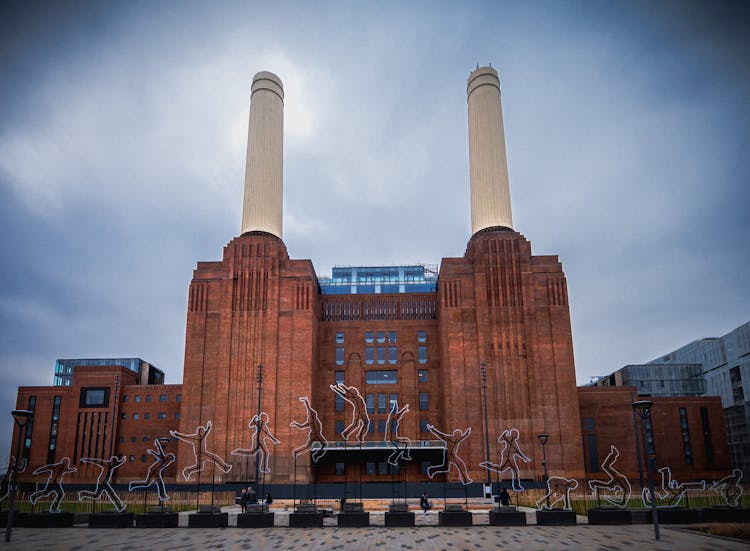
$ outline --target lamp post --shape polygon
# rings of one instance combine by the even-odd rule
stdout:
[[[660,536],[656,503],[656,498],[654,490],[653,477],[653,461],[655,460],[653,446],[649,447],[646,438],[644,434],[644,450],[646,454],[647,471],[649,491],[651,499],[651,505],[652,517],[654,528],[654,534],[655,540],[659,540]],[[643,427],[646,419],[650,419],[650,412],[653,402],[649,400],[632,401],[632,407],[635,412],[641,419]]]
[[[486,367],[484,361],[480,365],[480,369],[484,403],[484,422],[486,462],[489,467],[490,460],[489,435],[488,428],[488,416],[487,393],[487,386],[486,382],[487,380]],[[491,476],[489,468],[487,469],[487,485],[491,486]]]
[[[261,428],[261,418],[260,420],[262,401],[263,368],[263,364],[259,364],[257,370],[257,376],[256,378],[258,386],[257,388],[258,392],[257,423],[256,443],[256,447],[260,446]],[[255,484],[258,485],[259,477],[259,454],[255,453]]]
[[[542,434],[536,435],[542,447],[543,453],[543,459],[542,464],[544,468],[544,482],[548,484],[548,474],[546,456],[546,443],[549,437],[549,434],[544,433]],[[550,507],[549,492],[547,492],[546,504],[548,510]]]
[[[7,522],[5,539],[6,543],[11,541],[11,532],[13,519],[15,498],[18,484],[18,468],[21,451],[21,443],[23,436],[23,430],[33,417],[33,412],[28,410],[14,410],[12,413],[15,423],[19,427],[19,431],[16,450],[16,454],[13,466],[13,473],[12,482],[9,478],[9,509],[7,518]]]

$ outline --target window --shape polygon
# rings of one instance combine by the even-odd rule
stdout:
[[[336,332],[336,334],[335,339],[337,344],[341,344],[344,343],[344,333],[342,332]]]
[[[344,365],[344,348],[342,347],[336,347],[336,365]]]
[[[381,475],[387,475],[388,473],[388,463],[384,461],[380,462],[378,462],[378,474]]]
[[[135,420],[139,420],[139,415],[138,413],[134,413],[132,417],[134,421]]]
[[[177,402],[181,402],[181,394],[176,394],[175,397],[175,401]]]
[[[386,424],[385,420],[378,420],[378,432],[382,434],[386,432]]]
[[[428,371],[423,369],[424,370],[418,370],[418,382],[421,383],[427,383],[428,381]]]
[[[370,364],[370,365],[374,363],[374,347],[370,346],[367,346],[365,350],[365,358],[366,364]]]
[[[392,392],[389,396],[389,401],[388,410],[392,412],[398,409],[398,395],[393,393]]]
[[[427,338],[427,335],[425,330],[419,330],[418,333],[418,339],[417,337],[418,342],[422,343],[426,342]]]
[[[588,434],[587,436],[589,467],[590,472],[599,472],[600,468],[598,458],[597,442],[595,434]]]
[[[425,411],[429,409],[428,393],[422,391],[419,395],[419,408],[421,411]]]
[[[430,423],[425,419],[420,419],[420,431],[423,432],[429,432],[427,428],[427,425]]]
[[[166,395],[160,395],[159,400],[161,402],[167,402],[168,400],[168,396]]]
[[[380,364],[385,364],[386,351],[385,347],[378,347],[377,352],[377,363]]]
[[[125,437],[124,436],[120,436],[119,435],[118,440],[120,443],[124,443],[125,439]]]
[[[152,396],[150,395],[146,395],[145,400],[147,403],[151,402]]]
[[[134,402],[138,403],[139,401],[140,403],[140,395],[136,394],[134,397]]]
[[[122,400],[123,403],[127,403],[128,401],[128,395],[123,395]]]
[[[141,462],[146,462],[147,460],[147,455],[143,454],[141,456]]]
[[[158,414],[158,418],[164,420],[162,419],[167,419],[167,413],[165,412],[159,412]]]
[[[375,462],[367,462],[366,465],[366,474],[369,475],[375,475],[375,471],[376,467],[375,466]]]
[[[130,455],[129,457],[129,461],[132,462],[136,461],[135,460],[135,456],[134,455]]]
[[[94,407],[108,407],[109,388],[83,388],[81,391],[81,397],[79,405],[81,408]]]
[[[175,420],[180,420],[181,414],[178,412],[176,412],[175,415]]]
[[[391,343],[396,343],[397,341],[397,332],[395,331],[389,331],[388,334],[388,342]]]
[[[377,342],[380,343],[385,343],[385,332],[381,331],[378,331],[377,334]]]
[[[147,442],[149,441],[149,437],[147,436],[143,436],[142,439],[143,442]]]
[[[391,364],[396,364],[397,362],[397,347],[393,346],[389,346],[391,347],[388,347],[388,363]]]
[[[427,363],[427,347],[425,346],[418,346],[418,363],[423,364]]]
[[[366,384],[392,384],[397,383],[397,371],[391,371],[393,370],[385,371],[366,371]]]
[[[595,428],[595,422],[594,418],[588,417],[584,419],[584,430],[589,431],[593,431]]]
[[[375,424],[373,420],[370,420],[368,426],[368,433],[374,433],[375,431]]]
[[[343,412],[345,408],[345,402],[343,398],[337,394],[335,396],[335,412]],[[336,371],[335,376],[336,384],[344,384],[344,371]]]
[[[692,465],[692,451],[690,439],[688,421],[686,408],[680,408],[679,410],[681,430],[685,460],[688,465]]]
[[[345,381],[345,372],[343,371],[336,371],[335,374],[335,380],[336,384],[343,384]]]
[[[711,431],[708,412],[707,408],[701,406],[700,410],[702,429],[707,463],[712,464],[714,461]]]
[[[335,432],[336,434],[340,434],[343,432],[344,428],[344,421],[338,420],[336,421],[335,422]]]
[[[335,466],[335,475],[340,476],[344,476],[345,474],[345,463],[336,463]]]
[[[374,342],[373,333],[372,331],[369,331],[365,333],[365,342],[368,343],[372,343]]]
[[[121,419],[124,420],[128,419],[127,418],[127,413],[122,413],[121,415]]]
[[[150,419],[150,412],[145,412],[144,415],[144,420],[146,420]]]
[[[374,413],[374,399],[375,395],[373,394],[366,394],[366,407],[367,413]]]
[[[135,443],[137,440],[138,439],[134,436],[130,437],[130,443]]]
[[[22,457],[29,460],[32,441],[34,419],[32,415],[31,417],[27,419],[24,437],[24,448]],[[28,410],[34,413],[35,411],[36,400],[37,400],[36,396],[30,396],[28,402]]]
[[[378,394],[378,413],[381,414],[387,413],[386,406],[386,394]]]

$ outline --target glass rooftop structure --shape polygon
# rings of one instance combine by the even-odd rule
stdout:
[[[319,282],[322,294],[326,295],[343,294],[374,294],[417,293],[436,292],[437,284],[437,265],[417,265],[385,266],[337,266],[332,269],[332,275],[319,277]]]
[[[148,374],[149,384],[162,384],[164,380],[164,373],[147,362],[139,358],[108,358],[90,359],[57,359],[55,363],[54,381],[53,386],[71,386],[75,366],[122,366],[140,375],[142,374],[144,370],[148,370]]]

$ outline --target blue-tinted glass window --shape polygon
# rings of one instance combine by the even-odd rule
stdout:
[[[388,463],[384,461],[380,462],[378,462],[378,474],[380,475],[384,475],[388,474]]]
[[[385,332],[381,331],[378,331],[377,334],[377,342],[380,343],[384,343],[385,341]]]
[[[418,346],[418,361],[421,365],[427,363],[427,347],[425,346]]]
[[[595,434],[587,434],[587,440],[589,455],[589,470],[592,472],[599,472],[600,468],[598,458],[597,442]]]
[[[340,434],[343,432],[344,428],[344,421],[338,420],[336,421],[335,422],[335,432],[336,434]]]
[[[391,343],[396,343],[397,341],[397,332],[395,331],[389,331],[388,334],[388,342]]]
[[[429,432],[427,428],[427,426],[429,423],[429,421],[425,419],[420,419],[420,431],[423,432]]]
[[[375,475],[376,470],[376,466],[375,462],[367,462],[366,465],[366,474],[369,475]]]
[[[397,347],[393,346],[389,346],[391,347],[388,347],[388,363],[391,364],[396,364],[397,362]]]
[[[381,433],[385,433],[385,430],[386,424],[385,420],[379,420],[378,423],[378,432]]]
[[[144,415],[144,420],[146,420],[150,419],[150,412],[145,412]]]
[[[374,413],[374,407],[375,409],[374,402],[374,394],[366,394],[366,403],[367,413]]]
[[[343,365],[344,363],[344,348],[342,347],[336,347],[336,364],[339,365]]]
[[[427,341],[427,334],[425,330],[419,330],[418,333],[418,342],[422,343]]]
[[[397,371],[393,370],[386,371],[366,371],[366,384],[392,384],[397,383]]]
[[[168,400],[168,396],[166,395],[160,395],[159,399],[161,403],[162,402],[167,402]]]
[[[340,476],[344,476],[345,474],[345,463],[339,462],[338,461],[335,465],[335,475]]]
[[[137,395],[137,393],[134,397],[134,402],[138,403],[139,401],[140,403],[140,395]]]
[[[336,342],[337,344],[341,344],[344,343],[344,333],[342,332],[336,332]]]
[[[374,433],[375,431],[375,424],[373,420],[370,420],[369,422],[368,429],[368,433]]]
[[[422,391],[419,395],[419,409],[423,411],[425,411],[429,409],[428,393]]]
[[[152,396],[150,395],[146,395],[145,397],[145,401],[148,403],[151,402]]]
[[[385,347],[378,347],[377,351],[378,363],[379,364],[385,364],[386,355],[386,351]]]
[[[335,374],[335,382],[338,384],[342,384],[345,382],[344,375],[344,371],[336,371]]]
[[[389,400],[388,409],[389,411],[393,411],[398,409],[398,395],[394,393],[390,393],[392,394],[389,394]]]
[[[365,333],[365,342],[368,343],[373,343],[374,341],[374,333],[371,331],[369,331]]]
[[[373,364],[374,362],[374,347],[368,346],[365,348],[366,364]]]
[[[683,444],[685,460],[688,465],[692,464],[692,450],[690,438],[687,414],[686,408],[680,408],[679,410],[681,429]]]
[[[704,447],[706,454],[706,459],[707,463],[712,464],[714,459],[711,430],[707,408],[701,406],[700,411],[704,443]]]
[[[588,417],[584,419],[584,429],[587,431],[593,431],[595,428],[595,422],[594,418]]]
[[[139,420],[139,415],[138,413],[134,413],[132,416],[133,420]]]
[[[386,394],[380,393],[382,394],[378,394],[378,413],[380,414],[387,413],[386,404]]]
[[[426,370],[418,370],[418,382],[421,383],[426,383],[428,380],[428,371]]]
[[[158,414],[158,418],[161,419],[167,419],[167,413],[165,412],[159,412]]]
[[[107,390],[102,388],[98,389],[84,389],[84,394],[83,407],[102,407],[106,406],[106,400]]]

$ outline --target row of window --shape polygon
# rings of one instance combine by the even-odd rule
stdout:
[[[365,375],[365,384],[393,384],[398,382],[398,372],[394,370],[379,370],[377,371],[367,371]],[[428,383],[428,370],[418,370],[418,383]],[[345,380],[345,371],[335,371],[335,380],[336,384],[343,384]]]
[[[377,364],[392,364],[398,364],[398,348],[394,346],[383,347],[365,346],[365,363],[369,365],[374,364],[377,357]],[[335,350],[335,357],[336,365],[345,365],[345,350],[343,346],[337,346]],[[423,364],[427,363],[427,346],[417,346],[418,358],[418,363]]]
[[[167,419],[168,416],[166,412],[159,412],[157,415],[159,419]],[[140,413],[132,413],[130,417],[134,420],[140,420]],[[151,413],[146,411],[143,415],[143,420],[149,420],[151,417]],[[121,419],[126,420],[128,415],[127,413],[121,413]],[[178,411],[175,415],[175,419],[178,420],[180,419],[180,414]]]
[[[376,342],[381,344],[386,342],[391,343],[397,343],[397,331],[376,331],[378,332],[369,331],[365,332],[365,343],[370,344]],[[417,336],[417,341],[424,344],[427,340],[427,334],[426,330],[419,330]],[[336,344],[343,344],[345,341],[345,332],[336,332]]]
[[[377,433],[386,434],[386,420],[370,420],[368,428],[368,433]],[[341,434],[346,426],[346,422],[342,420],[335,420],[335,434]],[[420,419],[420,432],[425,433],[429,432],[427,428],[429,421],[426,419]],[[395,421],[392,421],[391,431],[395,431]]]
[[[159,402],[164,402],[162,403],[168,402],[168,395],[163,395],[159,395]],[[133,402],[138,404],[141,400],[141,396],[137,394],[133,396]],[[152,401],[152,395],[148,394],[145,397],[145,402],[148,403]],[[175,394],[175,402],[181,402],[181,394]],[[128,395],[123,395],[122,402],[126,403],[130,400]]]

